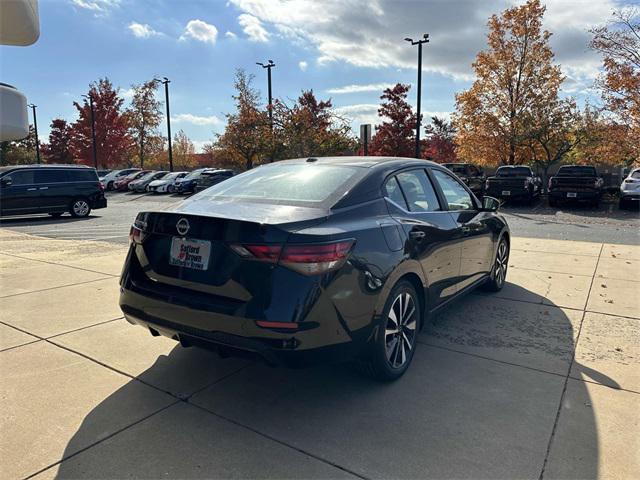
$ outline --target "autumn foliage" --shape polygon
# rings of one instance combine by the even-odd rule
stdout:
[[[553,64],[554,55],[549,45],[551,33],[541,28],[545,7],[537,0],[529,0],[526,4],[505,10],[501,15],[494,15],[489,19],[488,49],[479,52],[473,65],[476,79],[470,89],[456,96],[456,107],[455,122],[458,132],[459,155],[464,159],[482,164],[521,164],[530,161],[530,150],[526,147],[533,125],[529,122],[534,110],[539,110],[557,99],[558,91],[563,79],[559,67]]]

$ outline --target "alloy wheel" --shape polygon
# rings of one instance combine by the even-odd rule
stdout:
[[[507,270],[508,254],[508,250],[506,242],[502,240],[499,245],[496,257],[495,266],[495,281],[498,286],[502,286],[505,280]]]
[[[388,315],[385,330],[385,347],[387,359],[393,368],[401,368],[407,361],[414,346],[417,324],[416,312],[417,312],[413,297],[408,292],[401,292],[394,300]]]
[[[76,200],[73,205],[72,208],[75,215],[81,217],[86,216],[88,213],[90,208],[88,203],[84,200]]]

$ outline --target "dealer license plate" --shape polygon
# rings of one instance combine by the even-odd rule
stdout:
[[[577,193],[573,192],[568,192],[567,194],[567,198],[575,198],[577,197]]]
[[[502,191],[502,196],[510,196],[511,192],[509,191]]]
[[[211,248],[211,242],[202,240],[173,237],[172,240],[169,261],[170,265],[178,266],[198,270],[207,270],[208,266]]]

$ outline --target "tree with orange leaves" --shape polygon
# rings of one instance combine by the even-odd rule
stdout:
[[[489,19],[488,49],[479,52],[473,65],[476,79],[470,89],[456,96],[456,110],[454,122],[458,132],[456,142],[458,146],[458,156],[468,161],[484,164],[522,164],[530,161],[530,149],[526,147],[530,139],[532,126],[527,120],[532,109],[556,101],[563,78],[559,67],[553,64],[554,55],[549,44],[551,33],[541,28],[545,8],[539,0],[528,0],[526,4],[505,10],[500,16],[494,15]]]
[[[608,25],[590,30],[593,35],[590,47],[603,55],[604,73],[598,78],[596,85],[600,88],[605,107],[610,116],[608,127],[610,134],[604,136],[603,141],[609,145],[599,145],[600,150],[608,151],[610,155],[626,157],[625,163],[638,162],[640,158],[640,8],[627,8],[614,13],[614,19]]]

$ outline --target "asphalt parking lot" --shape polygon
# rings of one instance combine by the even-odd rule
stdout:
[[[0,372],[3,378],[0,399],[0,477],[5,478],[421,478],[640,478],[640,327],[637,300],[640,289],[640,246],[514,237],[507,285],[499,294],[470,294],[443,312],[421,334],[414,363],[405,376],[393,384],[378,384],[360,376],[346,365],[330,365],[304,370],[277,369],[240,359],[224,359],[194,348],[185,348],[125,322],[118,307],[118,276],[127,247],[119,242],[51,239],[0,227]]]
[[[581,241],[587,239],[594,242],[629,244],[638,244],[640,240],[640,213],[636,210],[620,210],[614,200],[603,202],[598,209],[582,206],[565,206],[561,208],[548,207],[545,200],[539,200],[533,205],[507,204],[502,207],[501,211],[505,216],[514,235],[523,237]],[[175,195],[157,195],[108,192],[108,208],[94,211],[88,219],[74,219],[67,215],[57,219],[46,216],[12,217],[0,220],[0,226],[20,232],[52,238],[75,240],[96,240],[124,244],[128,242],[129,229],[138,212],[148,210],[162,210],[182,202],[186,197]]]

